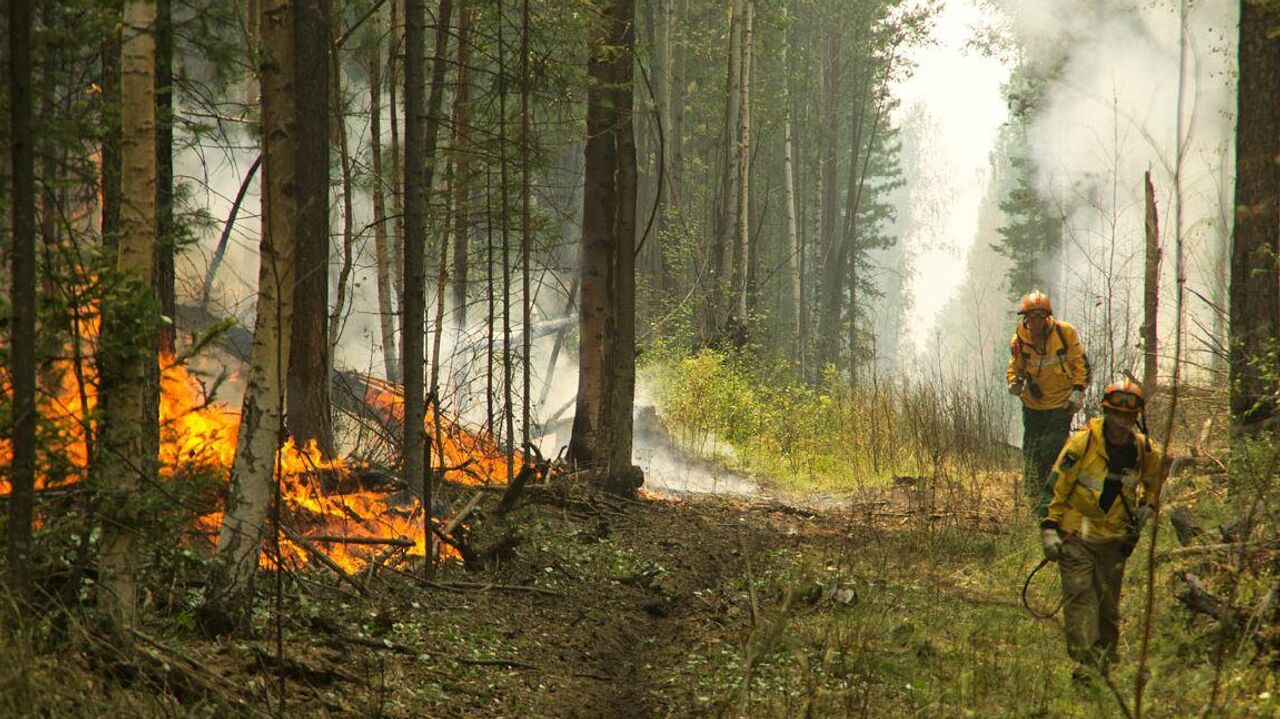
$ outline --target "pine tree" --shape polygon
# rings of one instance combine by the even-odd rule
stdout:
[[[1018,153],[1009,159],[1015,179],[1013,187],[998,205],[1008,221],[998,231],[1001,240],[993,244],[993,248],[1013,263],[1007,276],[1009,283],[1008,292],[1011,299],[1016,299],[1032,289],[1037,289],[1053,295],[1061,280],[1055,261],[1062,249],[1064,225],[1064,216],[1037,191],[1035,171],[1027,157]]]

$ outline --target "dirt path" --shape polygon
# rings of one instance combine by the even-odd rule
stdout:
[[[638,511],[617,523],[617,542],[633,547],[644,568],[577,594],[590,605],[579,610],[600,615],[606,622],[588,629],[593,639],[585,657],[593,675],[614,677],[607,681],[586,679],[561,695],[568,701],[548,707],[548,716],[595,717],[642,717],[667,715],[672,710],[663,694],[663,684],[683,658],[683,649],[706,640],[708,631],[727,608],[716,599],[731,594],[741,576],[742,550],[758,552],[759,539],[735,525],[743,514],[724,502],[700,498],[681,503],[668,503]]]
[[[374,609],[357,610],[344,618],[352,632],[372,625],[369,614],[386,616],[382,637],[405,649],[406,661],[389,662],[375,650],[359,650],[344,658],[392,688],[375,710],[386,717],[613,717],[698,716],[698,667],[690,662],[707,651],[739,652],[752,630],[753,615],[748,576],[763,569],[777,550],[840,536],[839,518],[723,497],[699,497],[682,500],[645,500],[618,512],[611,508],[529,506],[512,519],[520,534],[512,553],[482,573],[468,573],[459,566],[446,567],[434,586],[419,590],[396,581],[379,590],[383,597]],[[329,716],[356,715],[373,707],[344,698]],[[300,634],[294,649],[305,655],[314,635]]]
[[[759,716],[804,716],[807,710],[796,702],[795,681],[811,681],[790,665],[798,623],[828,622],[865,597],[879,601],[897,596],[882,577],[929,571],[911,538],[870,525],[874,513],[891,506],[877,500],[859,515],[840,509],[809,511],[764,500],[695,495],[680,499],[650,499],[624,505],[588,495],[544,497],[519,508],[503,523],[482,511],[475,519],[471,538],[477,547],[500,547],[482,570],[446,564],[432,581],[385,570],[366,580],[369,596],[360,598],[321,569],[310,570],[297,589],[287,590],[282,617],[285,660],[276,658],[273,612],[260,613],[257,638],[210,641],[191,636],[165,637],[185,663],[218,676],[200,684],[225,688],[227,695],[182,700],[182,709],[156,715],[223,716],[234,706],[279,707],[277,671],[286,672],[286,716],[319,719],[330,717],[537,717],[608,718],[736,716],[751,702],[785,702]],[[800,654],[825,664],[836,697],[867,696],[865,673],[853,658],[840,659],[843,647],[822,647],[822,629]],[[849,558],[856,554],[881,565],[858,569]],[[874,627],[874,632],[898,641],[895,627]],[[869,614],[876,622],[889,614],[876,609]]]
[[[103,681],[90,651],[60,654],[33,670],[49,678],[48,689],[52,717],[87,715],[73,707],[126,706],[111,715],[221,718],[260,706],[268,715],[318,719],[337,717],[577,718],[911,716],[1090,717],[1115,715],[1115,698],[1107,692],[1082,693],[1072,681],[1058,622],[1033,619],[1020,605],[1017,591],[1040,557],[1031,520],[1010,504],[1011,475],[980,482],[933,483],[908,478],[809,510],[757,499],[697,496],[621,504],[585,492],[538,496],[500,523],[492,514],[495,495],[473,519],[471,539],[477,547],[497,548],[482,570],[447,563],[433,580],[386,570],[364,580],[369,595],[360,596],[321,567],[292,575],[282,594],[282,613],[263,600],[255,636],[207,641],[172,620],[140,679]],[[1203,677],[1202,634],[1169,599],[1159,625],[1161,669],[1180,678],[1151,686],[1152,716],[1189,716],[1199,704],[1182,687]],[[1121,615],[1138,617],[1143,576],[1127,572]],[[1037,607],[1056,602],[1057,578],[1044,572],[1033,588]],[[1133,685],[1133,645],[1124,645],[1117,684]],[[1257,686],[1272,686],[1250,674],[1266,666],[1242,665],[1235,670]],[[277,627],[283,632],[284,658],[272,638]],[[285,710],[280,712],[280,675],[284,674]],[[1249,706],[1237,716],[1264,716]]]

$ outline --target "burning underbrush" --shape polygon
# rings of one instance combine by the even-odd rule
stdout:
[[[294,569],[315,560],[356,573],[374,562],[392,564],[427,555],[421,490],[386,470],[324,457],[314,444],[299,448],[290,440],[277,453],[277,472],[280,482],[282,536],[279,547],[279,563]],[[159,477],[158,495],[169,499],[164,515],[181,514],[185,541],[194,549],[211,551],[218,534],[239,428],[239,411],[213,399],[203,382],[182,362],[168,358],[161,362]],[[97,381],[91,365],[66,359],[52,363],[41,375],[36,493],[49,497],[91,495],[76,491],[91,479],[98,400]],[[505,454],[493,439],[441,417],[438,432],[443,441],[444,480],[453,484],[478,485],[506,482],[511,471],[520,469],[521,456]],[[394,438],[403,416],[403,397],[398,386],[373,378],[355,375],[362,382],[363,421],[377,423],[383,435]],[[437,423],[429,410],[426,429],[431,457],[438,465],[442,450],[435,442]],[[272,542],[266,542],[259,562],[264,567],[277,567]],[[0,465],[7,467],[12,458],[12,443],[5,437],[0,440]],[[0,475],[0,495],[9,495],[11,488],[7,470]],[[454,550],[446,544],[437,546],[441,556],[450,556]]]

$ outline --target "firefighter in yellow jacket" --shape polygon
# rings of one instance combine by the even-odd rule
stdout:
[[[1104,670],[1116,660],[1119,635],[1119,601],[1125,562],[1136,544],[1143,524],[1154,514],[1162,476],[1160,453],[1137,427],[1137,420],[1145,405],[1142,387],[1126,379],[1107,386],[1102,402],[1103,418],[1095,418],[1069,438],[1052,470],[1052,497],[1041,525],[1041,541],[1046,559],[1058,562],[1062,581],[1065,638],[1069,655],[1077,664],[1075,679],[1087,678],[1084,665]],[[1065,523],[1078,524],[1078,533],[1069,530]]]
[[[1085,389],[1089,381],[1089,367],[1084,348],[1074,327],[1068,323],[1055,318],[1049,298],[1043,292],[1033,291],[1022,298],[1018,314],[1022,316],[1010,341],[1010,356],[1006,375],[1010,394],[1019,397],[1023,404],[1023,492],[1027,505],[1034,508],[1047,502],[1049,472],[1070,432],[1072,416],[1083,406]]]

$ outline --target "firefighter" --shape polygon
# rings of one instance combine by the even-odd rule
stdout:
[[[1076,663],[1073,679],[1087,682],[1090,668],[1104,672],[1116,661],[1120,627],[1119,602],[1125,562],[1134,549],[1144,523],[1154,514],[1162,476],[1160,452],[1138,428],[1138,419],[1145,405],[1142,387],[1127,379],[1108,385],[1101,402],[1103,416],[1092,420],[1069,438],[1052,470],[1052,497],[1041,525],[1041,542],[1046,560],[1058,562],[1063,592],[1064,627],[1068,654]],[[1078,531],[1068,531],[1066,523],[1078,526]]]
[[[1055,319],[1049,297],[1039,291],[1033,291],[1022,297],[1018,313],[1021,317],[1010,342],[1010,357],[1006,373],[1009,393],[1020,398],[1023,404],[1023,490],[1026,504],[1043,519],[1043,506],[1047,504],[1049,472],[1070,432],[1072,416],[1083,407],[1085,389],[1089,381],[1089,367],[1084,348],[1074,327],[1067,322]]]

